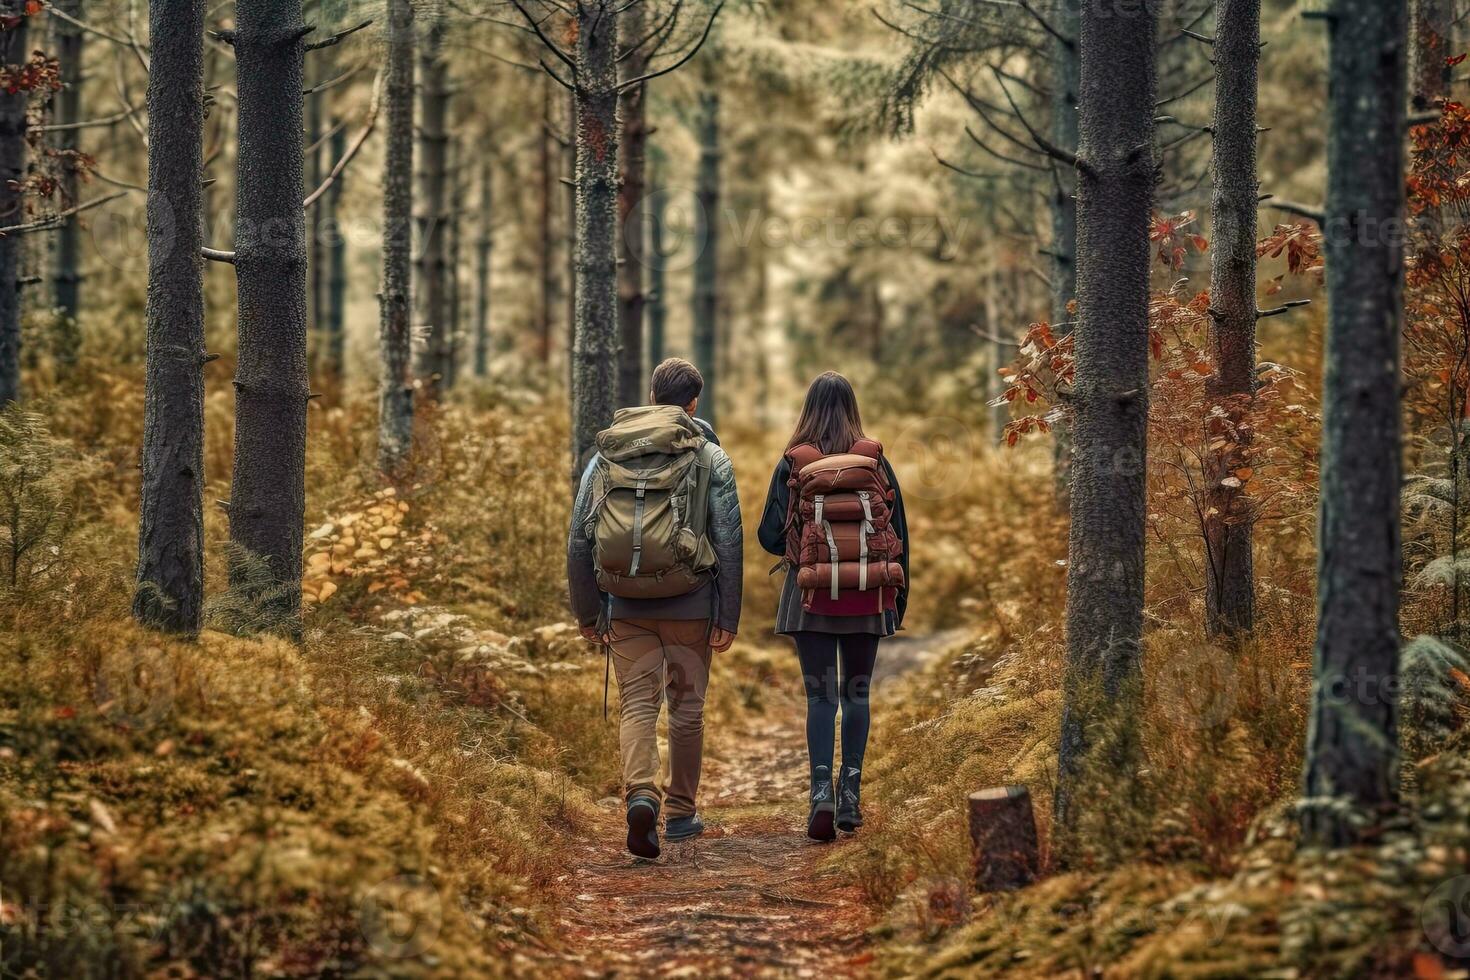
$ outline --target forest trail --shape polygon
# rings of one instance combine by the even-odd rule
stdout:
[[[855,842],[844,834],[833,845],[810,842],[804,834],[807,763],[804,730],[804,705],[789,697],[772,697],[763,711],[746,713],[735,727],[708,726],[700,809],[709,829],[696,841],[664,845],[663,855],[655,864],[634,859],[624,849],[625,828],[621,800],[605,800],[600,819],[570,857],[559,929],[574,957],[566,965],[571,976],[744,977],[855,977],[865,975],[872,960],[865,932],[873,920],[857,882],[830,860]],[[885,640],[875,687],[874,716],[883,710],[883,681],[920,667],[959,636],[954,631]]]

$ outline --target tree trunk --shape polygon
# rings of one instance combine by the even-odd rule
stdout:
[[[1009,328],[1001,326],[1000,303],[1002,296],[1002,279],[999,269],[999,256],[993,251],[988,271],[985,295],[986,330],[990,333],[989,350],[989,368],[985,396],[990,409],[993,442],[998,446],[1003,444],[1005,437],[1005,429],[1010,417],[1009,408],[999,401],[1006,387],[1005,379],[1000,375],[1000,369],[1010,363],[1012,352],[1001,339]]]
[[[713,426],[717,424],[718,357],[718,211],[720,204],[720,96],[716,87],[709,83],[699,94],[699,112],[696,135],[699,147],[699,159],[696,177],[696,223],[695,246],[698,250],[695,260],[692,309],[694,361],[705,379],[699,414]]]
[[[19,284],[24,235],[0,236],[0,407],[20,399],[21,309]],[[0,92],[0,225],[24,223],[24,203],[20,188],[26,172],[28,90]],[[0,29],[0,65],[17,65],[28,60],[27,35],[28,19],[25,0],[0,0],[0,16],[14,19],[14,27]]]
[[[448,238],[445,332],[446,345],[443,371],[445,388],[452,390],[457,382],[459,359],[462,341],[461,320],[462,277],[461,272],[462,246],[462,209],[456,205],[446,210]],[[457,138],[450,143],[449,162],[449,200],[455,202],[462,201],[464,190],[461,174],[461,145]]]
[[[82,121],[82,84],[83,32],[70,22],[57,18],[55,24],[58,41],[57,57],[60,62],[62,89],[58,99],[58,122],[63,125],[74,125]],[[75,318],[79,311],[81,234],[78,216],[74,215],[63,221],[57,233],[53,285],[56,306],[63,316]],[[57,134],[56,149],[62,154],[62,211],[79,204],[80,180],[78,168],[81,130],[63,129]],[[74,17],[81,17],[81,0],[58,0],[58,10]]]
[[[487,377],[490,345],[490,280],[493,243],[493,166],[487,159],[482,165],[480,176],[480,205],[479,236],[476,245],[476,295],[474,361],[474,373],[477,378]]]
[[[414,397],[411,374],[411,308],[414,151],[414,14],[411,0],[388,0],[386,91],[386,141],[383,204],[384,212],[381,285],[380,289],[378,469],[389,478],[403,474],[412,444]]]
[[[1070,333],[1073,314],[1070,308],[1077,296],[1077,185],[1075,172],[1054,164],[1050,206],[1052,222],[1051,261],[1051,319],[1058,338]],[[1062,36],[1053,40],[1052,116],[1051,137],[1056,146],[1073,153],[1077,152],[1079,137],[1078,95],[1080,88],[1080,0],[1063,0],[1053,7],[1058,31]],[[1066,419],[1060,419],[1053,427],[1054,492],[1061,508],[1068,505],[1072,442]]]
[[[566,251],[565,256],[565,344],[567,352],[567,384],[573,415],[573,430],[576,430],[576,367],[573,352],[576,348],[578,324],[577,309],[577,292],[579,232],[577,215],[579,186],[576,179],[578,152],[578,108],[576,95],[571,93],[565,103],[567,116],[566,139],[563,147],[565,182]],[[572,455],[576,456],[575,444]]]
[[[577,206],[574,375],[574,479],[594,450],[595,433],[610,425],[617,401],[618,306],[617,301],[618,164],[620,136],[617,115],[619,33],[617,0],[598,0],[578,7],[578,29],[575,53],[579,83],[576,94],[576,186]]]
[[[643,322],[645,299],[643,288],[644,257],[643,200],[645,193],[645,151],[647,139],[646,108],[646,84],[639,84],[623,92],[619,98],[622,129],[622,181],[619,192],[620,258],[618,291],[621,347],[619,358],[619,403],[625,407],[645,402],[648,387],[643,364]],[[645,5],[640,3],[629,7],[625,14],[624,34],[633,45],[645,40]],[[623,79],[639,78],[647,72],[647,60],[641,48],[628,54],[622,61]]]
[[[1214,51],[1216,83],[1212,166],[1214,190],[1212,208],[1213,243],[1209,311],[1211,350],[1214,372],[1206,386],[1212,399],[1236,425],[1246,422],[1255,387],[1257,306],[1256,251],[1258,196],[1256,146],[1258,68],[1260,44],[1260,0],[1218,0]],[[1244,454],[1250,438],[1248,427],[1234,431],[1211,431],[1211,441],[1226,440],[1228,447],[1210,460],[1208,505],[1205,523],[1206,591],[1206,628],[1211,636],[1234,637],[1254,629],[1254,592],[1251,505],[1241,485],[1226,485],[1245,464]]]
[[[416,322],[425,333],[423,344],[417,349],[416,369],[425,398],[436,401],[448,377],[451,340],[449,333],[449,250],[447,176],[449,87],[447,62],[443,55],[445,28],[443,11],[436,8],[429,16],[419,57],[420,107],[418,165],[418,264],[414,294],[417,301]]]
[[[1301,812],[1303,845],[1344,846],[1372,836],[1398,804],[1397,668],[1399,656],[1398,612],[1401,582],[1400,511],[1401,456],[1399,343],[1403,312],[1403,262],[1406,15],[1402,4],[1375,0],[1335,0],[1330,21],[1328,179],[1325,246],[1329,307],[1325,362],[1318,572],[1318,627]]]
[[[314,368],[323,366],[327,344],[327,285],[326,252],[323,240],[324,213],[314,208],[308,212],[308,251],[310,348]],[[324,162],[327,153],[323,113],[326,93],[314,92],[307,96],[306,107],[307,120],[306,139],[308,150],[305,162],[306,176],[304,182],[305,193],[309,195],[320,185],[330,165]],[[330,57],[332,49],[325,49],[314,57],[314,73],[320,82],[331,77],[329,67],[322,59]]]
[[[1448,95],[1453,72],[1447,62],[1452,53],[1450,47],[1453,30],[1453,5],[1451,0],[1410,0],[1411,17],[1409,67],[1409,85],[1415,111],[1430,111],[1435,107],[1436,101]]]
[[[1130,781],[1128,733],[1088,758],[1109,720],[1134,718],[1141,703],[1140,664],[1144,568],[1149,332],[1150,215],[1155,177],[1154,145],[1156,20],[1153,6],[1144,4],[1131,17],[1120,17],[1106,5],[1087,5],[1082,12],[1078,221],[1078,322],[1076,334],[1076,385],[1072,394],[1073,452],[1067,610],[1068,657],[1055,805],[1058,826],[1064,833],[1075,827],[1079,815],[1073,801],[1086,767],[1093,765],[1125,782]]]
[[[202,185],[204,122],[204,35],[206,0],[155,0],[150,6],[151,69],[147,100],[150,123],[148,163],[148,265],[147,348],[138,563],[132,611],[140,623],[192,636],[201,629],[204,586],[203,470],[205,329],[202,254]]]
[[[647,303],[649,363],[654,368],[665,359],[665,344],[667,311],[666,288],[666,262],[663,238],[667,192],[662,178],[663,168],[655,163],[653,174],[653,192],[645,200],[645,207],[648,211],[647,243],[649,286]],[[653,158],[657,160],[661,157],[656,153]]]
[[[973,878],[976,890],[982,893],[1016,890],[1032,883],[1039,873],[1040,859],[1034,812],[1029,791],[1022,786],[1006,786],[986,789],[968,796]]]
[[[302,206],[305,27],[301,0],[237,0],[236,50],[239,98],[236,259],[238,302],[238,347],[235,454],[229,512],[231,539],[237,550],[232,560],[231,584],[256,599],[263,622],[295,630],[300,597],[305,496],[305,456],[309,384],[307,354],[307,267],[305,213]],[[270,587],[266,589],[257,572],[269,572]],[[260,560],[268,569],[252,567]]]
[[[340,225],[340,205],[346,173],[335,180],[325,196],[323,228],[328,236],[327,246],[328,271],[326,305],[326,368],[329,376],[341,382],[345,369],[345,309],[347,280],[346,237]],[[334,161],[342,159],[347,149],[347,132],[345,128],[338,128],[331,139],[331,157]]]
[[[539,352],[549,385],[553,330],[553,309],[555,305],[556,279],[554,267],[553,216],[553,195],[556,184],[553,160],[551,124],[551,79],[542,79],[541,134],[539,148],[540,195],[539,199],[540,301],[538,312]]]

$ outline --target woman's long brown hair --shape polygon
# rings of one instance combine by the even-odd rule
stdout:
[[[794,433],[787,447],[788,451],[798,446],[807,444],[816,445],[824,454],[847,453],[856,441],[865,438],[855,393],[848,379],[836,372],[828,371],[817,377],[809,387]]]

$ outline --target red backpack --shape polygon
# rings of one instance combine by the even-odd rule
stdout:
[[[827,455],[814,445],[796,446],[787,452],[790,467],[786,561],[795,568],[805,611],[828,615],[869,615],[896,607],[896,592],[906,584],[900,558],[903,547],[889,521],[894,495],[882,462],[882,445],[871,439],[860,439],[845,453]]]

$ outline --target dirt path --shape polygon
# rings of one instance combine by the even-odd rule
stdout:
[[[848,977],[864,975],[869,961],[865,932],[872,919],[857,887],[846,874],[830,868],[832,858],[854,842],[845,836],[833,844],[815,844],[804,837],[806,762],[803,713],[797,706],[784,704],[747,717],[736,731],[709,731],[700,809],[710,829],[695,842],[667,845],[657,863],[637,862],[623,848],[624,827],[621,802],[610,799],[598,824],[570,858],[567,898],[561,915],[561,932],[568,948],[582,951],[570,965],[571,975],[681,977]],[[880,657],[887,677],[918,667],[957,637],[944,633],[893,642]]]

